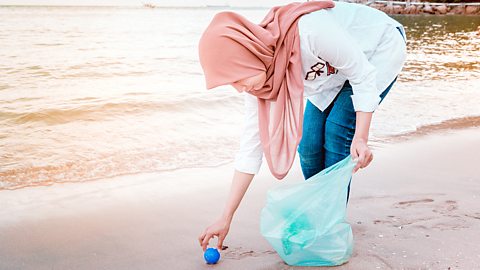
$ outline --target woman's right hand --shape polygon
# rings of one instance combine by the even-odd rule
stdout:
[[[223,242],[227,235],[229,231],[231,221],[227,218],[221,217],[215,222],[206,228],[204,232],[200,235],[198,239],[200,244],[200,246],[202,246],[203,251],[205,251],[211,238],[215,236],[219,237],[218,238],[217,244],[217,248],[222,251]]]

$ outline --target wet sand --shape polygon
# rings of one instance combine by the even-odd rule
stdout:
[[[220,214],[229,188],[232,171],[232,163],[221,167],[181,170],[163,173],[128,176],[83,183],[67,183],[44,187],[34,187],[0,192],[0,269],[212,269],[313,269],[285,265],[259,233],[259,215],[265,201],[267,189],[279,183],[270,176],[265,165],[254,180],[236,215],[225,243],[229,248],[222,252],[222,259],[216,266],[205,265],[197,239],[198,234]],[[354,254],[349,263],[332,269],[480,269],[480,174],[478,169],[480,158],[480,128],[457,130],[443,130],[434,134],[418,136],[409,140],[376,146],[374,150],[375,158],[371,166],[355,175],[352,185],[352,195],[348,211],[349,220],[353,227],[355,243]],[[284,182],[303,181],[297,164]]]

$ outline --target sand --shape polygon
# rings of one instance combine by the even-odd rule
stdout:
[[[220,167],[189,169],[161,173],[127,176],[82,183],[69,183],[0,192],[0,269],[130,269],[313,269],[287,266],[262,237],[259,231],[259,217],[269,187],[281,184],[270,176],[265,165],[254,180],[235,217],[225,244],[229,247],[222,252],[222,260],[215,266],[205,265],[196,237],[221,213],[231,180],[232,163]],[[348,263],[336,269],[480,269],[480,156],[480,128],[457,130],[443,130],[434,134],[418,136],[405,141],[376,145],[374,150],[375,158],[371,166],[355,175],[352,185],[352,195],[348,210],[348,218],[353,227],[355,243],[354,254]],[[297,164],[284,182],[302,181],[301,173]]]

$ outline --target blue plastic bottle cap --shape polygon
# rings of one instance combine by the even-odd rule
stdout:
[[[207,264],[215,264],[219,261],[220,257],[220,255],[219,251],[215,248],[207,248],[204,254],[204,259],[206,260]]]

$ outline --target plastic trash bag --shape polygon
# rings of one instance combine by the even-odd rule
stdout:
[[[347,188],[352,175],[352,171],[356,163],[349,156],[343,160],[322,171],[303,182],[283,185],[268,190],[267,202],[261,213],[261,233],[268,241],[287,264],[298,266],[330,266],[339,265],[347,262],[352,253],[353,245],[353,238],[351,226],[345,221],[346,211]]]

